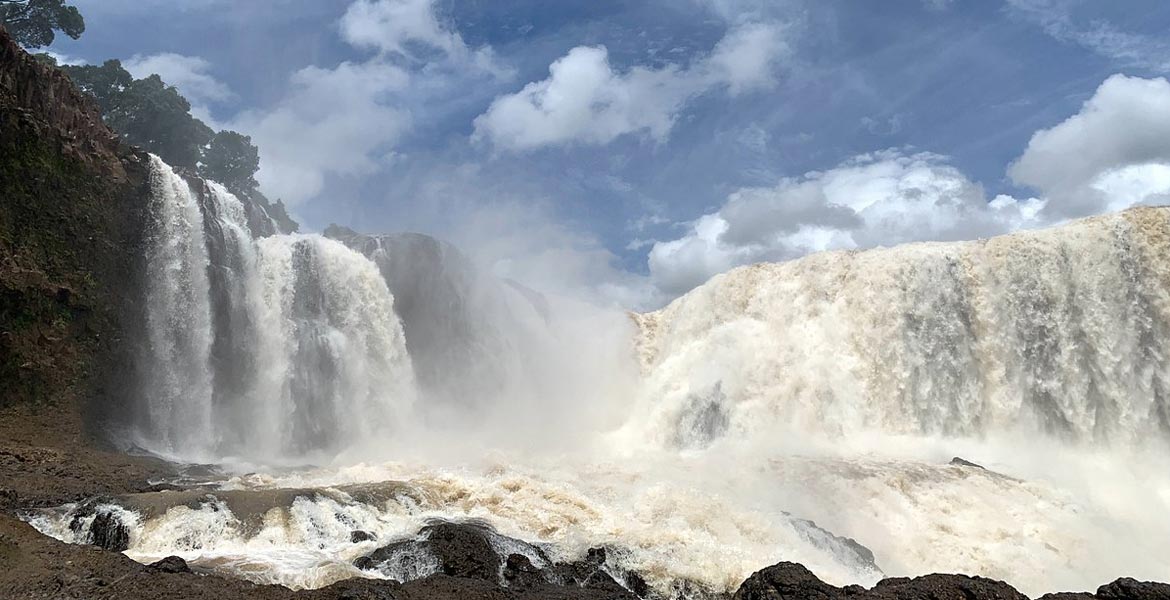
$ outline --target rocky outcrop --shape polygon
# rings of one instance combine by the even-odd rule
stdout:
[[[590,549],[582,560],[568,563],[555,563],[540,547],[499,534],[484,524],[475,522],[456,523],[437,521],[425,526],[414,538],[393,542],[354,562],[356,567],[399,581],[409,583],[439,576],[488,582],[501,588],[537,593],[558,593],[562,595],[568,590],[576,590],[574,597],[587,598],[633,599],[649,595],[647,583],[636,573],[622,573],[607,565],[607,551],[603,548]],[[620,584],[615,578],[615,574],[623,580]]]
[[[92,100],[76,90],[65,74],[28,56],[0,29],[0,351],[0,378],[6,390],[0,397],[0,408],[50,406],[62,415],[60,427],[71,427],[82,420],[68,417],[88,410],[97,415],[116,411],[119,403],[134,391],[127,386],[133,380],[132,341],[138,298],[141,248],[147,199],[145,157],[119,145],[118,137],[104,125]]]
[[[912,578],[886,578],[870,589],[854,585],[841,588],[827,584],[802,565],[788,562],[783,562],[757,572],[747,579],[735,594],[733,600],[1011,600],[1028,600],[1025,596],[1006,583],[986,578],[947,574],[933,574]],[[1096,594],[1082,593],[1057,593],[1043,596],[1038,600],[1170,600],[1170,584],[1140,582],[1133,579],[1124,578],[1098,588]]]
[[[505,391],[512,382],[509,378],[525,369],[517,350],[533,345],[522,336],[529,335],[530,324],[547,318],[546,300],[538,293],[497,279],[452,244],[418,233],[365,235],[337,225],[330,225],[323,233],[374,260],[394,297],[394,310],[401,320],[407,346],[418,385],[432,407],[452,407],[463,413],[478,409],[477,401]]]
[[[7,127],[18,121],[33,125],[46,140],[56,144],[64,155],[113,177],[124,178],[118,159],[119,137],[104,124],[95,102],[77,89],[66,75],[58,69],[32,58],[13,41],[4,29],[0,26],[0,123]]]

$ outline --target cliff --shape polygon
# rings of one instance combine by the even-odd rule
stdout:
[[[79,426],[83,412],[98,416],[117,407],[133,375],[128,329],[135,319],[146,191],[144,156],[119,145],[118,137],[103,124],[94,102],[74,88],[67,75],[30,57],[0,28],[0,347],[0,409],[42,412],[50,408],[65,428]]]

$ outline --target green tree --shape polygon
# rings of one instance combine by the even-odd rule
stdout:
[[[258,149],[251,141],[250,137],[233,131],[225,130],[214,134],[208,146],[204,149],[199,170],[201,176],[221,183],[237,196],[248,196],[255,192],[258,185],[254,177],[259,168],[260,159]]]
[[[0,22],[17,43],[28,48],[36,48],[50,45],[54,40],[56,31],[60,31],[76,40],[85,30],[84,19],[76,7],[65,4],[63,0],[0,0]]]
[[[201,121],[190,114],[190,105],[174,87],[166,85],[157,74],[137,80],[116,60],[110,60],[101,65],[66,66],[62,68],[80,90],[94,97],[102,111],[104,121],[127,141],[157,155],[169,164],[194,169],[202,177],[222,183],[229,191],[256,204],[284,231],[297,231],[298,225],[288,214],[281,200],[269,201],[259,190],[255,175],[259,168],[259,151],[249,137],[233,131],[214,132]],[[41,59],[51,64],[56,61],[44,54]]]
[[[174,87],[166,85],[157,74],[136,81],[117,60],[110,60],[101,65],[68,66],[64,68],[79,89],[94,96],[102,110],[105,121],[128,141],[158,155],[171,165],[196,168],[202,157],[204,147],[212,140],[214,132],[201,121],[190,114],[190,104]]]

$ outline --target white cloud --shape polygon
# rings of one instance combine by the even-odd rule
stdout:
[[[237,129],[250,133],[262,152],[262,163],[257,178],[266,194],[296,204],[321,192],[327,174],[353,175],[371,173],[379,168],[381,158],[388,155],[394,143],[410,125],[411,117],[407,111],[380,101],[382,96],[408,88],[410,75],[399,67],[379,62],[363,63],[345,62],[333,69],[310,67],[299,71],[292,76],[290,93],[275,106],[265,111],[253,111],[239,115],[232,124]]]
[[[355,47],[376,49],[382,52],[411,56],[416,54],[413,44],[439,50],[449,55],[464,57],[469,56],[473,51],[467,47],[459,33],[441,23],[435,10],[434,0],[358,0],[349,6],[340,23],[342,38]]]
[[[64,65],[75,66],[88,64],[85,60],[70,55],[48,50],[42,50],[40,53],[46,54],[55,60],[57,65]]]
[[[550,77],[543,81],[529,84],[518,93],[497,98],[486,112],[475,120],[476,136],[489,138],[502,148],[525,149],[573,141],[600,144],[607,143],[625,133],[644,131],[658,140],[667,134],[683,101],[690,92],[689,87],[672,68],[657,70],[636,68],[622,75],[611,69],[605,47],[577,47],[550,66]]]
[[[445,29],[441,26],[434,12],[431,0],[359,0],[349,6],[340,23],[343,38],[356,47],[376,48],[382,51],[408,54],[407,43],[417,42],[450,52],[464,47],[460,36]]]
[[[1122,64],[1160,71],[1170,70],[1170,43],[1163,39],[1125,31],[1106,21],[1094,20],[1087,23],[1078,23],[1073,14],[1073,9],[1079,0],[1008,0],[1008,5],[1014,13],[1037,24],[1049,35],[1058,40],[1079,45],[1093,52]]]
[[[655,243],[648,256],[652,283],[665,295],[679,295],[723,270],[751,262],[785,260],[820,250],[862,248],[924,240],[970,239],[1061,222],[1066,219],[1124,209],[1137,204],[1170,202],[1170,82],[1164,79],[1146,79],[1116,75],[1106,80],[1076,115],[1033,136],[1022,156],[1007,169],[1013,182],[1035,189],[1039,197],[1021,200],[1003,194],[993,199],[939,155],[888,151],[856,157],[830,170],[782,180],[774,187],[741,189],[731,194],[718,211],[699,217],[679,239]]]
[[[833,169],[782,180],[774,187],[741,189],[731,194],[719,211],[699,217],[681,239],[656,243],[649,254],[650,275],[656,287],[668,296],[683,293],[713,275],[733,267],[754,262],[784,260],[821,250],[864,248],[915,241],[968,239],[988,236],[1039,223],[1038,214],[1044,202],[1033,199],[1018,201],[1005,195],[989,202],[980,186],[971,181],[940,156],[924,153],[910,155],[893,150],[856,157]]]
[[[782,27],[774,23],[749,23],[732,29],[715,47],[705,66],[708,71],[705,78],[708,85],[727,84],[730,94],[735,95],[743,92],[772,87],[776,82],[775,64],[779,60],[787,57],[790,50]]]
[[[496,65],[490,48],[471,49],[437,17],[433,0],[355,0],[338,23],[342,39],[355,47],[378,50],[376,54],[362,62],[344,62],[332,68],[308,67],[291,76],[288,93],[271,107],[239,114],[230,126],[253,136],[261,152],[261,168],[257,178],[266,194],[296,205],[321,193],[329,176],[370,175],[385,166],[416,118],[415,112],[428,110],[428,98],[453,96],[464,84],[508,76],[507,70]]]
[[[138,80],[156,74],[167,84],[176,87],[183,96],[191,103],[193,115],[211,124],[210,105],[229,101],[236,97],[230,87],[210,74],[212,66],[208,61],[200,57],[183,55],[172,53],[161,53],[147,56],[136,55],[122,62],[123,67]]]
[[[605,47],[576,47],[550,65],[548,79],[530,83],[518,92],[497,98],[487,110],[475,120],[475,139],[492,141],[499,148],[522,150],[562,144],[606,144],[625,134],[643,134],[658,142],[666,138],[685,103],[696,95],[722,87],[733,95],[774,86],[777,63],[789,53],[784,30],[779,24],[754,22],[733,26],[708,56],[687,67],[672,64],[661,68],[634,67],[624,72],[613,69]]]
[[[358,0],[349,6],[339,25],[343,39],[355,47],[374,49],[380,52],[421,61],[436,62],[428,53],[439,52],[449,61],[502,76],[510,74],[507,69],[496,64],[491,47],[469,48],[459,33],[440,21],[435,9],[435,0]]]
[[[1147,202],[1170,189],[1163,176],[1170,161],[1170,82],[1163,78],[1146,79],[1116,75],[1106,80],[1084,105],[1079,113],[1050,129],[1039,131],[1033,136],[1021,157],[1010,166],[1008,173],[1015,183],[1032,187],[1052,200],[1046,210],[1055,216],[1071,217],[1099,212],[1105,207],[1121,207]]]
[[[956,0],[921,0],[927,9],[935,11],[943,11],[948,9],[953,6]]]

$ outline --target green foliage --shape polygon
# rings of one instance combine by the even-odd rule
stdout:
[[[85,30],[84,19],[76,7],[65,4],[63,0],[0,0],[0,21],[17,43],[29,48],[48,46],[55,40],[55,31],[60,31],[76,40]]]
[[[201,121],[190,114],[190,105],[177,89],[167,85],[157,74],[137,80],[115,59],[101,64],[63,67],[80,90],[94,97],[102,110],[106,123],[121,134],[127,141],[159,156],[171,165],[196,169],[200,176],[222,183],[236,195],[250,196],[256,193],[257,183],[253,176],[259,169],[259,153],[249,137],[233,131],[214,132]]]
[[[255,174],[259,168],[259,152],[250,137],[228,130],[214,132],[201,121],[190,114],[190,105],[175,88],[164,83],[157,74],[137,80],[116,60],[110,60],[101,65],[66,66],[62,67],[80,90],[94,97],[102,110],[104,121],[127,141],[157,155],[171,165],[193,169],[202,177],[221,183],[233,193],[256,203],[285,231],[296,231],[298,227],[280,201],[271,202],[259,192]],[[52,61],[51,57],[43,54],[41,60]]]
[[[190,104],[175,88],[166,84],[156,74],[136,81],[117,60],[110,60],[101,65],[65,66],[65,70],[81,90],[94,96],[102,110],[106,122],[130,142],[158,155],[172,165],[195,168],[202,157],[203,149],[211,140],[214,134],[212,130],[199,120],[190,115]]]
[[[204,151],[199,171],[201,176],[221,183],[236,195],[248,196],[256,192],[257,183],[254,176],[259,168],[259,155],[257,147],[251,143],[251,138],[236,132],[224,130],[215,134]]]

